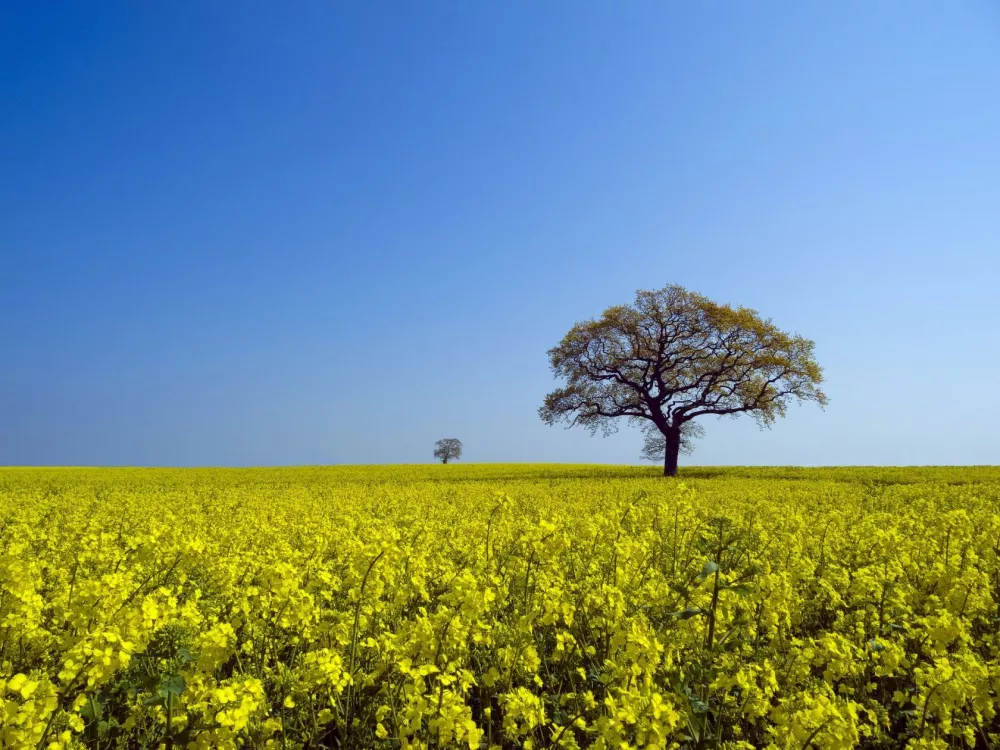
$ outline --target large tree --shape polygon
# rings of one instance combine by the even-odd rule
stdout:
[[[547,351],[554,377],[566,379],[566,386],[549,393],[538,413],[549,425],[562,421],[611,434],[619,417],[640,424],[652,423],[664,438],[664,476],[676,476],[683,424],[699,417],[751,415],[764,428],[785,414],[790,401],[812,401],[825,406],[827,398],[819,388],[823,372],[814,358],[814,343],[804,337],[783,332],[753,309],[719,304],[676,284],[654,291],[638,290],[633,304],[609,307],[599,318],[576,323],[557,346]]]
[[[462,444],[460,440],[453,438],[447,438],[436,441],[435,448],[433,453],[434,457],[440,459],[443,464],[447,464],[449,460],[456,460],[460,458],[462,453]]]

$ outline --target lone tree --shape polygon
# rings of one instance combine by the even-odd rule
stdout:
[[[448,438],[437,441],[435,445],[434,457],[440,459],[443,464],[447,464],[449,460],[460,458],[462,453],[462,444],[460,440],[453,438]]]
[[[820,388],[823,372],[813,357],[814,343],[802,336],[786,334],[753,309],[721,305],[675,284],[656,291],[638,290],[634,304],[608,307],[599,319],[577,323],[548,354],[554,377],[567,379],[566,386],[549,393],[538,413],[548,425],[563,421],[609,435],[617,429],[615,419],[623,417],[641,425],[650,422],[664,438],[664,476],[676,476],[684,425],[697,417],[752,415],[763,429],[785,414],[790,401],[813,401],[823,407],[828,400]]]
[[[649,461],[658,462],[663,460],[665,452],[665,437],[652,422],[647,422],[642,428],[644,435],[644,445],[639,459]],[[705,430],[703,426],[690,420],[681,425],[679,454],[691,455],[694,450],[694,440],[704,438]]]

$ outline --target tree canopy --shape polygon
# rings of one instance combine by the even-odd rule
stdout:
[[[462,453],[462,445],[461,441],[455,438],[447,438],[436,441],[433,457],[440,459],[443,464],[447,464],[449,460],[456,460],[460,458]]]
[[[820,389],[822,370],[814,358],[814,341],[784,332],[753,309],[720,304],[675,284],[659,290],[638,290],[633,304],[608,307],[599,318],[576,323],[558,344],[547,352],[554,377],[565,379],[566,385],[548,394],[538,413],[546,423],[566,422],[609,434],[617,429],[616,421],[621,417],[640,424],[651,423],[664,437],[664,475],[676,475],[682,425],[698,417],[750,415],[764,428],[786,414],[789,403],[811,401],[823,406],[828,400]]]

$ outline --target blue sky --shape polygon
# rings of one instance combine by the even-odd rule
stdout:
[[[689,464],[1000,464],[999,346],[1000,194],[1000,8],[982,2],[513,3],[6,3],[0,16],[0,343],[0,464],[227,465],[424,462],[441,436],[462,438],[467,461],[637,462],[642,437],[630,427],[607,439],[543,424],[535,412],[554,382],[544,353],[577,321],[632,298],[635,290],[679,283],[717,300],[754,307],[783,327],[815,339],[831,405],[798,407],[768,432],[745,420],[706,423],[707,434]]]

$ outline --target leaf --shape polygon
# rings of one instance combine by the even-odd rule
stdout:
[[[736,584],[722,587],[722,590],[727,590],[741,596],[747,596],[753,593],[754,590],[752,586],[745,584]]]
[[[161,683],[159,687],[158,694],[164,698],[166,698],[168,694],[172,694],[178,696],[185,690],[186,684],[182,675],[172,675]]]
[[[737,638],[731,638],[733,639],[723,640],[721,643],[715,644],[714,648],[724,652],[731,652],[741,645],[741,639]]]
[[[681,611],[667,613],[668,616],[677,617],[683,620],[687,620],[696,615],[700,614],[704,611],[698,607],[689,607]]]
[[[98,721],[102,718],[103,712],[103,705],[100,701],[94,700],[89,700],[80,708],[80,716],[87,721]]]
[[[684,692],[694,713],[699,714],[708,712],[709,708],[708,704],[703,701],[693,692],[689,686],[685,685]]]
[[[718,563],[713,560],[708,560],[705,564],[701,572],[698,576],[699,580],[704,580],[709,576],[717,572],[720,568]]]

